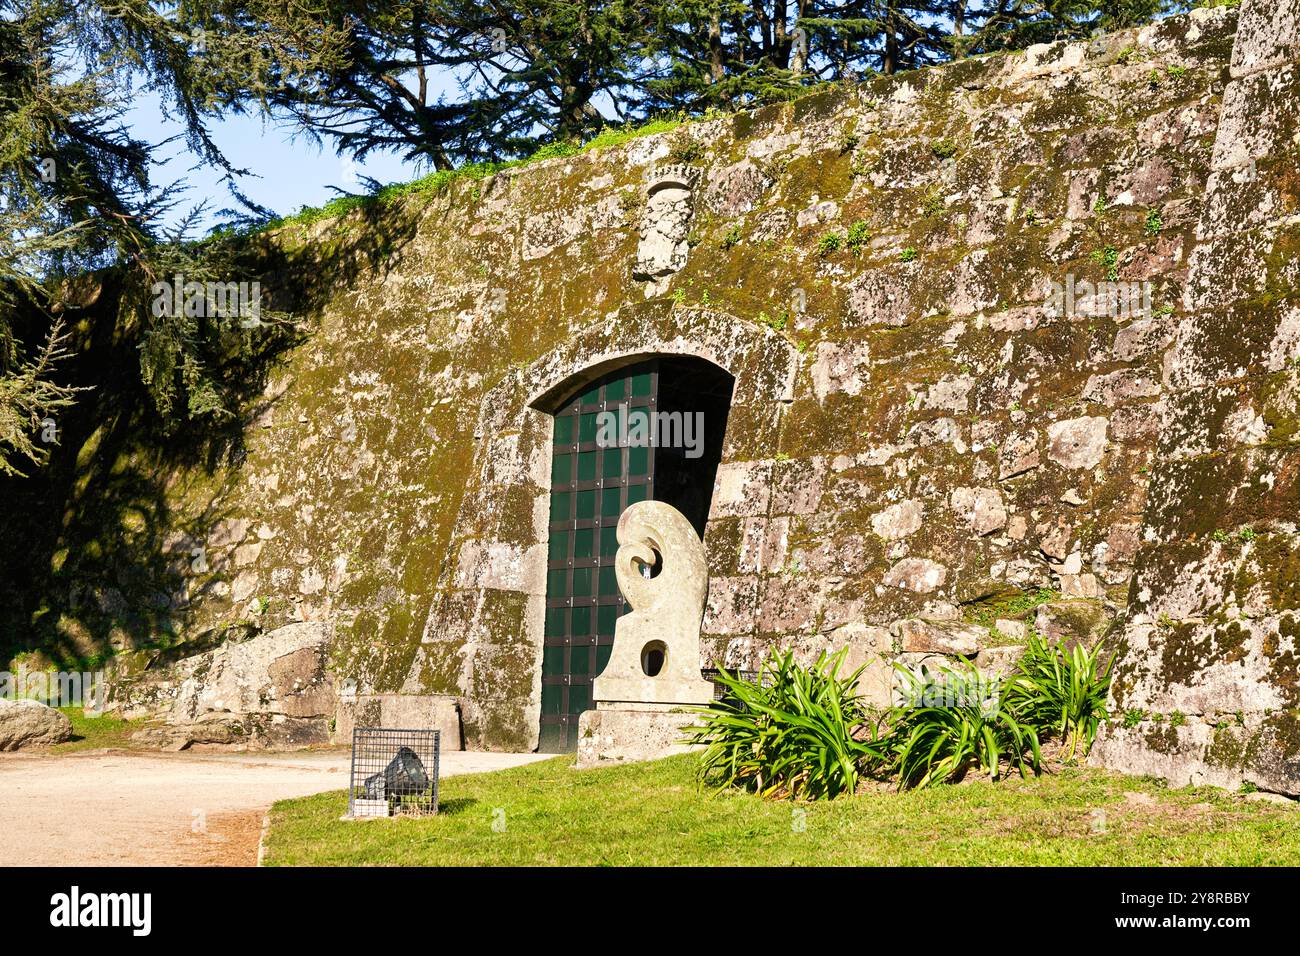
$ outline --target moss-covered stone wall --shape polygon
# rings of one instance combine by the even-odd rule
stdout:
[[[994,668],[1029,625],[1060,639],[1121,639],[1130,658],[1134,567],[1156,567],[1150,526],[1197,481],[1252,520],[1266,520],[1268,495],[1228,497],[1263,460],[1174,453],[1176,414],[1212,416],[1237,429],[1228,397],[1185,409],[1178,358],[1274,349],[1264,291],[1243,297],[1244,332],[1194,339],[1182,327],[1206,306],[1195,284],[1212,223],[1253,224],[1254,208],[1210,204],[1238,11],[1216,7],[1082,43],[1053,45],[822,91],[788,104],[692,124],[504,172],[320,223],[287,226],[260,240],[266,286],[306,319],[301,344],[280,354],[231,441],[195,450],[132,441],[131,420],[93,412],[65,433],[64,458],[7,524],[31,544],[8,627],[12,644],[57,658],[112,653],[123,675],[247,629],[326,618],[335,624],[334,668],[362,691],[452,695],[459,700],[469,746],[527,749],[536,743],[548,451],[546,403],[590,369],[654,351],[705,355],[738,377],[706,540],[712,577],[704,624],[706,661],[752,668],[773,645],[915,661],[955,652]],[[646,192],[669,169],[685,183],[686,227],[666,275],[638,278],[638,249],[657,235]],[[1261,415],[1272,430],[1256,455],[1285,458],[1293,403],[1284,376],[1260,377]],[[1290,294],[1290,245],[1249,241],[1231,256],[1273,264],[1272,299]],[[1297,201],[1279,158],[1271,200],[1279,217]],[[1129,282],[1148,297],[1133,309],[1113,301]],[[1228,103],[1238,137],[1262,136]],[[873,664],[868,689],[887,692],[887,668]]]
[[[1189,261],[1184,315],[1164,362],[1166,395],[1150,497],[1112,695],[1117,717],[1104,734],[1096,754],[1105,764],[1132,772],[1159,774],[1181,783],[1251,784],[1277,792],[1300,794],[1300,667],[1297,660],[1300,607],[1297,518],[1300,502],[1300,458],[1296,444],[1300,394],[1300,179],[1300,5],[1292,3],[1244,3],[1210,166],[1210,175]]]

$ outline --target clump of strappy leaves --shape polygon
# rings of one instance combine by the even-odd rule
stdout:
[[[771,654],[754,677],[721,671],[722,698],[701,711],[700,723],[690,729],[689,742],[703,746],[700,777],[708,787],[740,789],[766,796],[821,800],[855,792],[863,778],[894,779],[901,789],[954,781],[976,771],[995,781],[1014,771],[1023,776],[1042,772],[1044,742],[1058,740],[1063,760],[1087,754],[1107,713],[1106,704],[1112,658],[1102,663],[1099,649],[1063,648],[1032,632],[1024,654],[1010,676],[994,680],[967,661],[913,669],[897,663],[893,703],[882,711],[870,709],[856,689],[866,664],[840,677],[845,651],[821,655],[811,667],[798,664],[790,651]]]

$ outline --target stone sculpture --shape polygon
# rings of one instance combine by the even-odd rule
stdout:
[[[709,578],[702,543],[688,520],[678,510],[665,502],[643,501],[632,505],[622,513],[616,532],[619,548],[615,557],[615,570],[620,589],[633,610],[617,622],[612,653],[604,671],[592,683],[596,710],[583,713],[579,727],[579,767],[611,761],[649,759],[684,750],[682,729],[694,721],[693,709],[712,701],[712,684],[700,676],[699,635]]]

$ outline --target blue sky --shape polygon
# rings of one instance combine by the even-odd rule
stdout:
[[[351,163],[336,155],[328,141],[319,145],[296,133],[294,125],[257,116],[241,116],[209,124],[210,135],[232,166],[247,169],[253,174],[239,178],[239,189],[252,200],[282,215],[295,212],[303,206],[319,206],[340,194],[333,187],[352,192],[366,192],[365,185],[350,176],[370,177],[381,183],[406,182],[428,173],[431,169],[401,160],[395,153],[374,153],[363,163]],[[156,186],[185,178],[190,188],[166,222],[174,225],[191,207],[206,199],[209,203],[204,227],[215,225],[219,210],[238,206],[215,169],[196,166],[196,160],[180,139],[154,152],[157,159],[169,161],[154,172]],[[135,137],[156,144],[180,133],[180,125],[163,118],[159,97],[150,91],[138,91],[123,119]],[[450,101],[461,95],[455,72],[448,70],[430,75],[430,101],[442,95]],[[614,115],[606,96],[598,95],[594,104],[607,116]]]
[[[304,205],[317,207],[338,195],[330,186],[354,192],[366,191],[360,182],[349,182],[350,166],[327,144],[318,146],[302,136],[294,138],[291,126],[245,115],[210,125],[214,140],[231,163],[257,174],[240,178],[239,187],[251,199],[282,214],[292,213]],[[154,170],[154,180],[159,184],[185,178],[191,187],[168,220],[174,224],[190,207],[206,199],[209,206],[206,223],[211,226],[219,209],[236,207],[217,170],[195,167],[196,159],[178,139],[158,151],[158,159],[167,158],[167,164]],[[157,95],[141,92],[123,119],[135,136],[153,144],[178,133],[178,124],[164,120]],[[429,171],[403,161],[394,154],[375,154],[364,163],[352,164],[357,173],[385,183],[411,180]]]

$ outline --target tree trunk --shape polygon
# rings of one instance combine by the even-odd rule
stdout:
[[[576,141],[582,138],[589,125],[592,108],[590,103],[592,91],[588,83],[572,82],[562,86],[562,102],[557,133],[559,138],[566,141]]]
[[[885,16],[885,34],[884,51],[882,59],[882,74],[891,75],[897,71],[899,54],[898,39],[895,28],[894,3],[886,3]]]
[[[716,10],[711,14],[709,28],[710,72],[710,85],[716,85],[724,79],[725,71],[721,33],[720,13]]]

